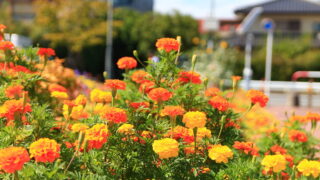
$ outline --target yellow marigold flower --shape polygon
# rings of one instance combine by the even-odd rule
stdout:
[[[276,155],[266,155],[263,159],[261,163],[264,167],[265,171],[267,171],[267,172],[271,170],[276,173],[286,169],[286,161],[285,156],[278,154]]]
[[[220,144],[216,145],[214,145],[210,148],[208,152],[211,159],[216,161],[216,163],[227,163],[229,158],[233,158],[233,153],[231,149],[227,146],[224,146]]]
[[[90,94],[90,99],[92,102],[101,103],[110,103],[112,100],[112,96],[111,92],[101,91],[103,90],[97,89],[93,89]]]
[[[87,142],[88,148],[87,150],[96,149],[100,149],[107,141],[108,133],[108,129],[107,125],[103,124],[96,124],[91,128],[86,131],[85,142]]]
[[[84,107],[81,105],[77,105],[79,106],[74,106],[72,109],[70,116],[75,120],[84,119],[88,118],[89,114],[88,113],[84,111]]]
[[[190,112],[186,112],[188,113],[184,114],[182,121],[185,123],[186,127],[193,129],[193,128],[198,127],[196,128],[201,128],[205,126],[207,118],[206,119],[206,114],[204,112],[196,111],[192,111]]]
[[[117,132],[123,134],[132,134],[133,132],[133,130],[134,126],[130,124],[124,123],[126,124],[121,125],[118,129]]]
[[[73,124],[71,129],[72,129],[73,132],[84,132],[89,128],[86,124],[80,123],[75,123],[77,124]]]
[[[104,110],[106,107],[104,104],[100,103],[96,104],[96,106],[94,108],[94,109],[93,113],[98,115],[102,114]]]
[[[165,139],[155,140],[154,142],[152,146],[153,146],[153,150],[158,154],[160,159],[165,159],[173,157],[177,157],[179,152],[179,145],[177,141],[173,139],[169,138],[163,138]]]
[[[30,157],[34,157],[36,162],[51,162],[51,163],[56,159],[60,157],[60,145],[54,140],[47,138],[42,138],[32,143],[29,148],[30,152]]]
[[[208,138],[212,137],[211,131],[205,127],[201,128],[198,128],[197,133],[197,140],[207,137]],[[191,130],[192,135],[193,135],[193,131]]]
[[[85,105],[87,103],[87,99],[84,95],[80,94],[81,95],[78,95],[76,99],[74,101],[75,105]]]
[[[67,93],[65,92],[64,92],[55,91],[51,92],[51,97],[52,97],[63,100],[66,99],[70,98],[69,97]]]
[[[69,114],[70,114],[69,110],[69,106],[66,104],[64,104],[63,107],[63,115],[65,119],[69,119]]]
[[[305,160],[303,160],[299,163],[297,167],[298,171],[302,173],[304,176],[308,176],[312,175],[315,179],[316,178],[319,176],[320,172],[320,162],[318,161],[316,161],[304,159]]]

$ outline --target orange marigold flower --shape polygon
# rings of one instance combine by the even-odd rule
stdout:
[[[23,99],[18,99],[20,100],[11,99],[13,100],[8,100],[1,106],[0,107],[0,117],[5,117],[7,120],[7,125],[10,125],[15,118],[18,115],[22,115],[22,119],[24,122],[25,118],[24,114],[25,114],[32,111],[31,106],[29,103],[25,103]]]
[[[75,120],[86,119],[90,116],[89,115],[88,113],[84,111],[84,107],[81,105],[76,105],[78,106],[74,106],[72,109],[70,116],[72,118]]]
[[[308,112],[306,116],[306,119],[310,121],[316,121],[314,122],[320,121],[320,114],[318,113],[314,113]]]
[[[210,97],[212,97],[217,96],[220,91],[220,89],[215,87],[211,88],[208,88],[205,92],[205,96]]]
[[[205,113],[204,112],[196,111],[193,111],[185,113],[182,120],[188,128],[192,129],[198,127],[196,128],[201,128],[205,126],[207,118]]]
[[[68,94],[65,92],[54,91],[52,92],[51,93],[51,97],[53,97],[59,99],[64,100],[69,98]]]
[[[126,88],[126,83],[124,81],[116,79],[108,79],[107,81],[106,79],[105,86],[113,90],[125,90]]]
[[[172,93],[169,91],[163,88],[156,88],[152,89],[148,94],[148,97],[152,100],[157,102],[161,102],[169,100],[172,96]]]
[[[110,92],[106,92],[99,89],[93,89],[90,94],[90,99],[92,102],[101,103],[110,103],[112,100],[112,93]]]
[[[31,157],[34,157],[36,162],[45,162],[43,163],[49,162],[51,163],[60,157],[60,146],[55,140],[47,138],[42,138],[32,143],[29,148]]]
[[[86,124],[80,123],[75,123],[77,124],[73,124],[71,128],[72,132],[76,132],[74,133],[79,132],[84,132],[89,128]]]
[[[165,159],[173,157],[177,157],[179,152],[179,146],[178,142],[174,139],[168,138],[163,138],[165,139],[155,140],[152,145],[154,152],[158,154],[160,159]]]
[[[141,137],[148,138],[152,138],[153,137],[153,133],[149,131],[143,131],[142,130]]]
[[[177,126],[175,127],[174,127],[173,131],[169,131],[169,133],[165,136],[168,137],[172,135],[173,138],[178,140],[179,139],[188,139],[190,137],[194,138],[193,137],[192,131],[189,131],[191,130],[182,126]],[[193,138],[192,141],[193,143]]]
[[[229,109],[230,105],[230,104],[227,100],[222,97],[218,96],[215,96],[209,100],[209,104],[214,108],[219,110],[220,111],[225,111]]]
[[[197,72],[187,71],[183,71],[179,73],[179,77],[178,77],[177,81],[183,83],[190,83],[190,82],[194,84],[201,84],[200,74],[196,73]]]
[[[228,161],[228,159],[233,158],[233,153],[231,149],[227,146],[224,146],[220,144],[216,144],[218,145],[212,145],[208,151],[209,157],[211,159],[216,161],[216,163],[227,163]]]
[[[148,80],[150,76],[150,74],[143,70],[138,70],[134,72],[133,72],[131,76],[131,80],[139,84],[143,83],[144,82],[148,81]]]
[[[130,102],[130,107],[135,108],[133,109],[145,108],[149,108],[150,107],[150,103],[148,102],[132,102],[131,104]]]
[[[291,141],[294,142],[304,142],[308,141],[308,137],[307,136],[304,132],[297,130],[290,130],[288,134]]]
[[[134,58],[130,57],[123,57],[119,59],[117,63],[118,68],[121,69],[132,69],[136,67],[137,66],[137,62]]]
[[[310,160],[310,161],[306,159],[303,160],[299,163],[297,167],[298,171],[302,173],[304,177],[305,176],[309,176],[311,175],[315,178],[319,177],[320,173],[320,162],[318,161]]]
[[[103,112],[102,117],[106,119],[107,121],[118,124],[118,123],[127,122],[127,115],[125,110],[119,108],[113,107],[106,107]]]
[[[87,142],[87,146],[88,148],[87,150],[95,149],[99,149],[107,142],[107,138],[109,134],[108,133],[108,129],[107,125],[103,124],[96,124],[91,128],[86,131],[85,142]]]
[[[51,48],[39,48],[38,53],[37,51],[37,55],[41,56],[52,57],[50,56],[55,56],[56,55],[54,50]]]
[[[296,115],[290,117],[290,122],[297,122],[295,121],[302,123],[307,123],[309,121],[308,117],[304,116]]]
[[[26,149],[21,147],[7,147],[9,148],[0,149],[0,171],[2,170],[7,173],[13,173],[17,171],[22,169],[24,164],[29,161],[30,161],[30,158],[28,153]]]
[[[263,159],[261,163],[264,167],[264,169],[267,173],[268,172],[272,170],[272,171],[277,173],[286,169],[286,162],[287,164],[285,157],[282,155],[279,154],[275,155],[266,155]]]
[[[67,89],[64,87],[58,84],[50,84],[48,88],[50,92],[58,91],[59,92],[67,92]]]
[[[276,154],[282,154],[283,155],[287,153],[287,150],[286,149],[281,147],[282,146],[276,145],[274,145],[270,148],[271,152],[272,152]]]
[[[12,86],[8,86],[5,90],[5,93],[6,97],[11,98],[19,98],[23,96],[23,92],[24,93],[26,92],[24,91],[23,90],[24,87],[21,85],[10,85]]]
[[[241,76],[232,76],[232,81],[237,81],[241,80]]]
[[[0,31],[2,31],[8,27],[2,24],[0,24]]]
[[[14,44],[12,42],[8,41],[0,41],[0,50],[6,51],[7,50],[13,50],[14,48]]]
[[[140,92],[144,93],[148,93],[153,89],[155,88],[155,83],[151,81],[146,81],[142,83],[141,82],[139,89]]]
[[[212,136],[212,134],[210,130],[205,127],[201,127],[203,128],[198,128],[197,133],[197,141],[202,139],[205,138],[211,138]],[[190,128],[189,131],[190,129],[190,134],[194,135],[192,134],[194,134],[192,130]]]
[[[243,142],[235,141],[234,145],[233,146],[234,148],[242,151],[246,154],[250,154],[249,153],[254,156],[258,156],[260,154],[258,153],[259,149],[253,144],[255,143],[249,142]]]
[[[165,50],[167,53],[173,51],[178,51],[180,46],[180,44],[176,39],[172,38],[160,38],[162,39],[158,39],[156,43],[156,46],[158,50]]]
[[[80,94],[80,96],[79,94],[75,100],[74,99],[74,104],[77,105],[85,105],[87,103],[87,99],[84,95]]]
[[[122,125],[118,128],[117,132],[123,134],[127,134],[125,135],[131,134],[135,131],[133,131],[134,126],[132,124],[128,124],[126,123]]]
[[[250,98],[250,99],[252,103],[252,104],[256,104],[259,103],[261,107],[265,107],[269,99],[263,92],[256,90],[249,90],[247,93],[247,97]]]
[[[183,115],[185,112],[184,108],[183,108],[180,106],[165,106],[163,110],[161,110],[161,116],[166,116],[173,117],[173,118],[180,115]]]

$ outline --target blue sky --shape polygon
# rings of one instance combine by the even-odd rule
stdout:
[[[210,5],[212,0],[155,0],[155,11],[163,13],[170,13],[174,11],[172,10],[177,10],[184,14],[189,14],[197,18],[204,18],[209,16],[210,12]],[[258,3],[266,1],[267,0],[214,0],[215,2],[214,15],[219,18],[233,18],[234,16],[234,12],[233,14],[234,9],[241,7]]]

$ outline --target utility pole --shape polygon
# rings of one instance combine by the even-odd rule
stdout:
[[[106,42],[105,61],[105,68],[104,68],[108,75],[108,78],[113,78],[113,65],[112,56],[113,38],[113,0],[107,0],[107,25],[106,38]]]

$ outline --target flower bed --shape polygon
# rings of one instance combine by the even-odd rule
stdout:
[[[164,38],[157,41],[156,45],[160,62],[147,61],[142,63],[135,51],[134,57],[125,57],[120,59],[117,64],[119,68],[125,70],[124,80],[107,79],[101,88],[90,89],[90,94],[81,94],[79,81],[71,70],[62,67],[60,60],[49,61],[54,54],[52,49],[35,48],[27,49],[17,49],[8,41],[0,41],[1,60],[0,69],[0,118],[0,179],[33,179],[178,179],[294,179],[319,178],[320,162],[316,156],[318,140],[312,136],[313,132],[307,132],[301,128],[304,123],[311,123],[315,132],[320,114],[309,113],[305,116],[291,116],[282,128],[268,119],[262,108],[267,105],[268,99],[262,92],[253,90],[243,93],[236,88],[240,77],[233,77],[233,88],[224,90],[213,87],[207,87],[208,81],[195,72],[196,56],[192,58],[192,66],[190,70],[183,70],[176,66],[180,52],[181,41],[171,38]],[[134,70],[139,62],[145,69]],[[1,37],[5,26],[0,26]]]

